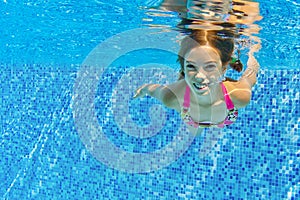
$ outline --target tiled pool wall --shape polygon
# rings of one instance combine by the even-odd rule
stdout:
[[[81,141],[76,130],[72,110],[72,93],[78,67],[73,69],[55,66],[25,65],[21,67],[1,65],[0,79],[1,83],[1,169],[0,196],[4,199],[108,199],[265,199],[299,199],[299,158],[300,154],[299,125],[299,70],[279,70],[261,69],[257,84],[254,89],[251,103],[245,108],[240,110],[238,121],[233,125],[225,129],[225,133],[214,147],[211,153],[201,158],[199,156],[199,150],[203,142],[203,136],[197,136],[186,152],[170,165],[162,169],[147,173],[128,173],[109,168],[93,157],[87,150]],[[179,127],[168,125],[168,117],[165,125],[167,130],[161,136],[156,134],[155,139],[135,140],[123,133],[118,137],[119,129],[115,126],[103,123],[103,129],[113,143],[129,151],[149,151],[157,149],[166,144],[169,138],[166,134]],[[101,102],[109,102],[114,84],[107,84],[102,87],[100,82],[97,94],[102,96],[98,100],[97,109],[99,121],[105,118]],[[106,74],[108,83],[114,83],[120,77],[127,72],[128,68],[123,67]],[[147,103],[156,104],[153,100],[148,99],[146,104],[134,104],[148,107]],[[147,117],[141,115],[135,119],[147,121]],[[136,106],[129,109],[144,110]],[[167,109],[167,114],[177,114]]]

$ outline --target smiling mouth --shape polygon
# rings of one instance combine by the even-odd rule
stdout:
[[[193,83],[193,86],[198,90],[203,90],[208,88],[208,84],[205,84]]]

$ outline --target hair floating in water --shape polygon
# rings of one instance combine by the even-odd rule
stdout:
[[[238,58],[234,58],[233,56],[229,64],[231,68],[238,72],[241,72],[243,69],[243,65],[240,60],[240,50],[237,50],[238,54]]]

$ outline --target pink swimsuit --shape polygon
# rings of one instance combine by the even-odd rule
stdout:
[[[224,95],[224,99],[228,110],[228,114],[223,122],[219,123],[220,124],[215,124],[208,122],[209,123],[203,122],[195,122],[192,118],[189,113],[190,107],[190,90],[189,86],[186,86],[186,90],[185,90],[183,106],[181,112],[181,116],[184,122],[187,124],[196,128],[200,127],[204,128],[205,127],[215,127],[222,128],[235,122],[238,116],[238,111],[234,106],[233,102],[231,100],[223,83],[221,83],[222,90]]]

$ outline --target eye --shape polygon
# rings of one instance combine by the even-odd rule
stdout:
[[[210,64],[206,66],[205,65],[205,69],[211,71],[215,69],[216,68],[218,67],[214,64]]]
[[[197,67],[193,66],[195,65],[190,64],[186,65],[186,68],[189,70],[193,70]]]

